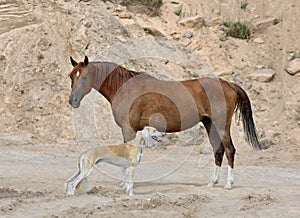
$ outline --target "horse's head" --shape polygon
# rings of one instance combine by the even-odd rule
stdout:
[[[70,59],[71,63],[73,66],[73,68],[69,75],[71,79],[71,85],[72,91],[70,95],[69,100],[70,105],[74,108],[78,108],[80,105],[80,103],[84,96],[90,92],[92,87],[91,73],[89,73],[89,69],[88,64],[89,66],[89,61],[87,56],[85,56],[84,62],[77,63],[71,56]]]

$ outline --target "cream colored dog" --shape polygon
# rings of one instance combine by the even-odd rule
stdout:
[[[137,133],[136,139],[130,142],[118,145],[103,146],[95,148],[90,149],[80,155],[78,159],[78,170],[71,178],[67,180],[64,187],[66,194],[73,195],[81,191],[86,192],[87,190],[87,178],[92,171],[94,166],[95,165],[100,162],[104,162],[112,164],[123,168],[122,171],[125,177],[125,191],[130,197],[133,193],[133,179],[135,167],[140,161],[143,152],[144,146],[148,147],[152,147],[156,142],[161,142],[161,138],[165,135],[156,130],[155,128],[146,126],[142,131]]]

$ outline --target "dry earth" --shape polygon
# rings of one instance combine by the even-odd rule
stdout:
[[[300,2],[296,0],[249,0],[246,9],[241,9],[240,1],[178,0],[165,0],[161,8],[161,15],[153,17],[139,13],[139,7],[128,7],[131,11],[108,1],[30,0],[0,0],[0,130],[0,217],[204,217],[300,217],[300,191],[300,85],[300,72],[292,77],[284,69],[293,56],[299,55],[300,44],[298,19],[300,15]],[[63,182],[74,173],[76,160],[80,151],[97,144],[116,143],[121,142],[121,134],[112,117],[110,107],[103,97],[94,92],[85,99],[81,108],[74,110],[67,104],[70,91],[70,82],[67,74],[71,67],[68,60],[71,55],[79,61],[87,54],[91,60],[110,60],[134,70],[146,71],[162,79],[186,79],[207,75],[216,76],[236,82],[244,88],[251,98],[256,124],[260,137],[270,147],[260,152],[253,152],[244,140],[241,127],[233,123],[232,129],[233,139],[237,149],[234,189],[230,190],[223,189],[226,178],[226,159],[224,163],[220,184],[213,188],[205,187],[212,172],[213,161],[206,136],[199,126],[178,135],[178,140],[159,150],[146,150],[143,160],[136,173],[135,196],[127,197],[119,186],[121,170],[108,165],[100,165],[90,176],[90,190],[87,194],[69,197],[63,193]],[[248,21],[252,27],[252,36],[248,41],[226,37],[222,29],[222,21],[237,18]],[[202,25],[194,27],[181,26],[178,22],[195,15],[203,19]],[[274,70],[275,76],[267,82],[259,81],[258,72],[261,68]],[[182,12],[179,17],[174,13],[182,4]],[[188,145],[195,140],[197,145]]]

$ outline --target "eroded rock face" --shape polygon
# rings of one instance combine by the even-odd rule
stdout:
[[[43,141],[51,142],[77,138],[74,132],[75,112],[68,106],[68,97],[70,93],[70,81],[67,75],[71,67],[68,56],[72,56],[79,62],[86,55],[93,61],[112,61],[133,70],[141,70],[165,79],[183,80],[207,76],[217,77],[238,83],[246,90],[253,103],[254,115],[264,117],[268,114],[271,107],[280,99],[291,102],[299,102],[298,76],[284,80],[285,72],[281,61],[286,61],[282,51],[295,51],[299,41],[295,24],[291,19],[295,19],[299,13],[296,8],[288,7],[281,13],[288,18],[275,25],[277,20],[267,18],[273,15],[279,17],[271,8],[256,7],[248,11],[249,15],[248,21],[262,31],[255,32],[252,39],[248,41],[231,38],[226,38],[221,27],[223,21],[240,13],[240,1],[234,6],[227,4],[218,4],[213,1],[200,2],[196,1],[164,1],[160,16],[154,17],[138,13],[138,4],[131,7],[120,6],[114,1],[102,1],[30,0],[26,1],[16,0],[0,0],[0,65],[1,69],[0,78],[0,113],[1,119],[0,126],[3,132],[25,132]],[[122,140],[120,129],[114,122],[109,104],[96,92],[97,100],[96,109],[92,111],[97,119],[97,126],[99,131],[95,131],[95,135],[99,134],[100,138]],[[299,60],[295,59],[284,68],[291,75],[299,74]],[[298,119],[296,115],[286,127],[276,126],[276,131],[283,132],[291,125],[297,125]],[[184,4],[182,16],[173,14],[179,4]],[[266,69],[254,70],[255,65],[272,66],[275,71]],[[292,93],[284,97],[281,90],[286,87],[291,87]],[[290,29],[288,34],[278,30],[283,26]],[[290,111],[294,111],[294,105],[289,111],[285,111],[285,116],[292,117]],[[258,122],[258,127],[265,126],[265,122]],[[185,18],[185,14],[198,15]],[[191,133],[187,132],[186,138],[190,139]],[[276,71],[276,81],[272,79]],[[274,1],[274,8],[278,6]],[[271,118],[269,124],[274,122]]]
[[[300,58],[297,58],[293,60],[289,63],[287,65],[285,68],[286,72],[287,72],[291,75],[294,75],[300,73]]]

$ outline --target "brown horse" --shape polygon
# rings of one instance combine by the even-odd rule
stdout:
[[[213,148],[215,160],[214,172],[209,185],[212,186],[218,182],[221,164],[225,152],[228,162],[228,174],[226,188],[231,188],[233,181],[232,170],[234,166],[234,161],[235,149],[231,138],[230,129],[232,117],[236,109],[239,110],[243,123],[244,131],[248,141],[254,149],[261,149],[257,136],[252,114],[250,101],[246,93],[241,87],[236,84],[219,79],[209,78],[205,78],[183,81],[163,81],[155,78],[146,73],[135,72],[126,69],[113,63],[105,62],[90,62],[86,56],[83,62],[78,63],[70,58],[73,68],[69,75],[72,81],[71,87],[72,91],[69,100],[70,105],[74,108],[79,107],[82,99],[87,94],[94,88],[104,96],[111,104],[113,115],[117,124],[121,127],[124,141],[127,142],[135,138],[136,132],[144,127],[149,125],[155,127],[160,131],[171,132],[177,132],[190,128],[201,121],[204,125],[208,134],[210,142]]]

